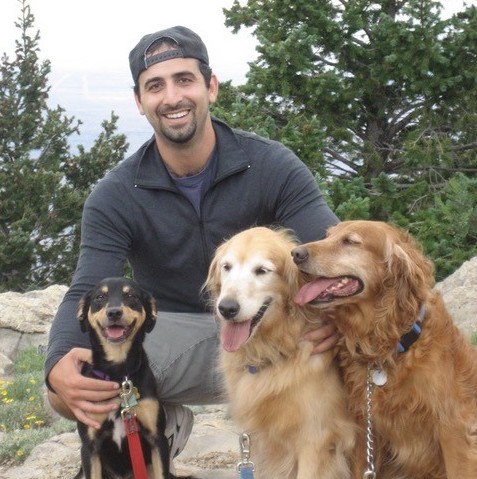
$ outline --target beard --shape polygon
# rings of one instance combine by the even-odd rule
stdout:
[[[183,108],[189,109],[189,115],[191,115],[191,119],[185,125],[174,127],[176,126],[168,126],[166,123],[159,120],[155,128],[156,133],[170,142],[177,144],[186,144],[195,136],[197,129],[197,118],[192,104],[180,103],[174,109],[174,111]],[[171,109],[157,111],[157,117],[161,118],[162,115],[166,115]]]
[[[194,136],[196,132],[197,128],[197,124],[194,118],[192,122],[185,126],[178,128],[164,127],[166,126],[160,124],[158,133],[164,138],[168,140],[173,143],[184,144],[190,141]]]

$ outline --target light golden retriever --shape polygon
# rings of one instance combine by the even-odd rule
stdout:
[[[372,427],[372,436],[361,432],[354,456],[353,474],[355,478],[362,478],[365,471],[373,471],[373,454],[376,477],[380,479],[477,479],[477,351],[454,325],[439,293],[434,291],[433,264],[422,255],[420,246],[405,232],[382,222],[362,221],[348,221],[331,228],[325,240],[298,246],[292,253],[296,263],[309,282],[296,296],[297,304],[312,306],[331,315],[343,337],[340,360],[349,402],[357,421],[365,430],[370,419]],[[367,414],[367,377],[369,384],[371,415]],[[373,447],[366,449],[366,438],[374,441]]]
[[[232,416],[241,428],[251,436],[251,459],[255,462],[257,479],[345,479],[351,477],[348,461],[354,444],[354,424],[347,416],[344,391],[332,354],[311,355],[312,343],[300,339],[303,334],[319,324],[309,322],[306,314],[310,308],[299,307],[292,301],[298,289],[299,273],[291,258],[291,250],[296,244],[287,232],[257,226],[238,234],[219,247],[211,264],[206,287],[211,293],[221,326],[220,336],[222,345],[221,360]]]

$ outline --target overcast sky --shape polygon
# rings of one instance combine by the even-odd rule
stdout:
[[[51,60],[53,70],[85,70],[128,71],[128,54],[143,35],[179,24],[189,27],[201,36],[208,49],[211,65],[221,81],[237,78],[242,80],[248,68],[247,62],[255,60],[255,41],[249,31],[242,30],[237,34],[233,34],[230,28],[225,27],[223,9],[231,6],[234,0],[182,0],[178,1],[144,0],[133,0],[125,3],[115,0],[28,0],[35,18],[35,28],[40,31],[40,57]],[[0,53],[13,54],[15,40],[19,38],[19,30],[13,25],[20,15],[20,3],[16,0],[0,0]]]
[[[208,48],[211,65],[221,81],[232,79],[242,80],[248,68],[247,63],[255,59],[255,40],[249,31],[242,29],[237,35],[224,25],[223,7],[229,8],[234,0],[182,0],[178,1],[144,0],[134,0],[122,3],[116,0],[28,0],[35,18],[35,26],[41,33],[40,54],[51,61],[53,70],[87,70],[128,71],[128,53],[143,35],[178,24],[185,25],[196,31],[203,39]],[[13,53],[15,39],[19,38],[19,31],[13,26],[20,13],[20,4],[18,0],[0,0],[0,53]],[[463,8],[464,0],[443,0],[446,11],[452,13]],[[477,4],[477,0],[467,0],[467,4]]]

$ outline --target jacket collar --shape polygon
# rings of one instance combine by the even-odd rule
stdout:
[[[213,125],[216,136],[218,161],[217,171],[214,184],[229,176],[246,169],[250,166],[250,161],[247,154],[242,148],[234,131],[227,125],[216,118],[212,118]],[[153,135],[136,153],[138,157],[137,167],[134,182],[135,187],[172,190],[176,190],[176,187],[171,179],[155,145],[155,139]]]

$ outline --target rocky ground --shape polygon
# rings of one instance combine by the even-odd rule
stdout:
[[[193,431],[186,447],[174,462],[177,475],[194,474],[195,477],[203,479],[230,479],[238,477],[236,471],[236,465],[239,460],[239,448],[238,435],[233,424],[227,416],[226,407],[222,405],[202,407],[194,407],[195,421]],[[31,454],[21,466],[12,467],[8,466],[0,466],[0,479],[73,479],[80,467],[80,441],[78,436],[75,432],[61,434],[36,447]]]
[[[227,408],[224,404],[202,407],[194,407],[195,422],[191,437],[185,449],[175,461],[177,474],[193,474],[202,479],[228,479],[237,478],[236,465],[239,460],[239,432],[227,415]],[[0,378],[8,374],[18,351],[30,345],[38,346],[47,344],[47,336],[53,315],[66,289],[64,286],[53,286],[47,289],[24,294],[10,293],[0,294]],[[80,459],[79,454],[80,442],[76,433],[66,433],[54,437],[37,447],[21,466],[11,467],[0,464],[0,479],[72,479],[79,469]],[[463,264],[461,268],[437,286],[442,292],[456,323],[466,335],[477,333],[477,257]]]
[[[239,437],[238,432],[227,414],[227,407],[223,405],[192,407],[195,419],[192,433],[186,447],[175,461],[177,474],[194,474],[197,478],[218,479],[231,479],[237,477],[235,468],[239,458]],[[57,307],[66,290],[65,286],[53,286],[44,290],[21,294],[11,292],[0,294],[0,377],[7,377],[13,365],[14,358],[19,351],[29,346],[41,347],[47,345],[47,337],[52,318]],[[80,442],[77,433],[66,433],[51,438],[50,440],[36,447],[23,464],[19,466],[0,465],[0,479],[72,479],[79,470],[80,460]]]

